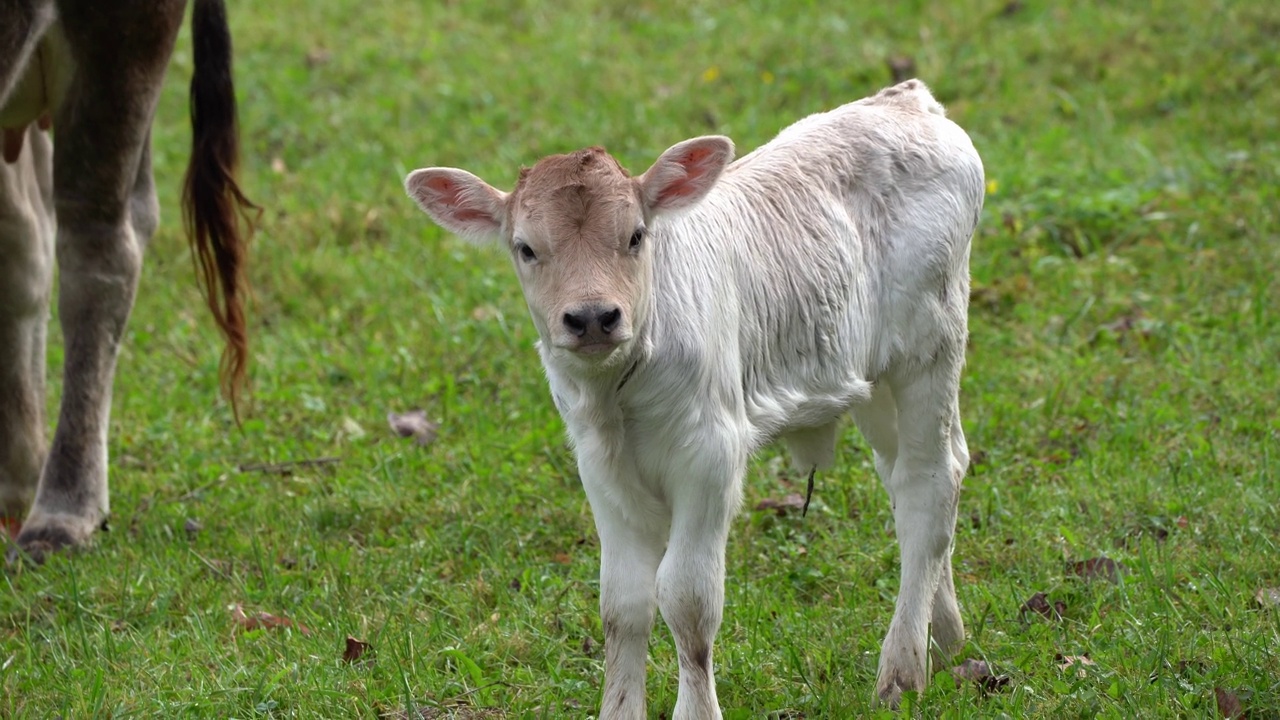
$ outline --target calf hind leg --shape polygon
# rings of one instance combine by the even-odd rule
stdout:
[[[937,591],[934,596],[932,614],[932,638],[931,653],[935,666],[947,662],[964,644],[964,628],[955,592],[951,560],[951,548],[949,548],[944,560]],[[953,403],[950,430],[952,465],[952,477],[957,497],[969,464],[969,454],[961,423],[958,402]]]
[[[952,433],[955,421],[960,362],[944,353],[927,367],[893,375],[890,379],[897,412],[898,455],[885,482],[891,500],[901,553],[901,583],[893,618],[883,645],[876,689],[880,700],[895,705],[904,691],[921,689],[927,685],[930,655],[949,654],[963,639],[963,629],[955,599],[949,560],[955,528],[958,488]],[[930,646],[930,635],[937,641]]]

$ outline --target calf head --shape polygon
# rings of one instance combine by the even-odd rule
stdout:
[[[474,243],[502,240],[511,254],[531,315],[548,352],[585,368],[607,367],[624,360],[637,328],[642,325],[651,287],[653,257],[647,229],[659,216],[691,207],[706,195],[733,157],[733,145],[727,137],[707,136],[684,141],[666,150],[646,173],[632,178],[607,152],[597,147],[545,158],[521,172],[514,190],[503,193],[469,172],[453,168],[429,168],[413,171],[406,180],[407,193],[437,224]]]

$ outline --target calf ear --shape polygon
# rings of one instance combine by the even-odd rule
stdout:
[[[679,210],[695,205],[707,194],[734,156],[734,145],[729,138],[722,136],[704,136],[683,141],[666,150],[638,180],[646,207],[651,213]]]
[[[453,168],[424,168],[410,173],[405,182],[406,191],[419,207],[439,225],[469,241],[479,243],[495,240],[500,236],[508,194],[497,190],[469,172]]]

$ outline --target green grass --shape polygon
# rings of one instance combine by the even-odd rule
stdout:
[[[472,248],[434,228],[402,194],[402,175],[420,165],[462,165],[503,188],[540,155],[601,143],[637,172],[675,141],[707,132],[728,133],[745,153],[794,120],[889,85],[888,57],[909,57],[986,159],[989,202],[973,251],[972,340],[961,402],[974,463],[962,497],[954,565],[970,639],[960,658],[984,658],[1010,681],[991,695],[941,673],[908,713],[928,717],[1215,717],[1215,688],[1235,694],[1254,718],[1280,715],[1280,608],[1259,609],[1253,593],[1280,584],[1280,320],[1280,43],[1280,4],[1264,1],[862,3],[612,1],[399,3],[285,1],[232,7],[249,192],[266,210],[254,250],[254,406],[241,431],[216,395],[218,342],[196,291],[175,205],[187,140],[188,37],[181,40],[154,132],[165,221],[153,245],[117,377],[112,432],[113,527],[88,551],[0,574],[0,717],[364,717],[450,707],[460,717],[582,717],[594,713],[603,672],[594,527],[532,346],[536,336],[504,254]],[[889,508],[862,441],[850,427],[837,470],[822,476],[808,519],[747,510],[733,523],[725,618],[715,654],[725,717],[845,718],[869,715],[878,646],[891,614],[899,570]],[[660,627],[651,646],[650,717],[666,717],[674,702],[677,661],[669,633]],[[798,481],[771,449],[749,467],[747,508]],[[391,435],[385,413],[418,407],[442,424],[438,441],[425,449]],[[1129,569],[1118,584],[1074,577],[1070,564],[1105,554]],[[286,616],[308,628],[239,630],[227,607]],[[238,470],[241,465],[338,457],[282,475]],[[1066,608],[1060,621],[1019,611],[1037,591]],[[373,644],[372,662],[341,661],[347,634]],[[1083,675],[1059,668],[1059,655],[1092,658]],[[49,364],[56,378],[63,352],[55,333]]]

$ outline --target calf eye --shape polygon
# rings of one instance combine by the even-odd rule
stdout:
[[[537,257],[534,251],[524,242],[516,242],[516,249],[522,259],[526,262],[532,262],[537,260]]]
[[[644,234],[644,228],[637,228],[632,235],[629,242],[629,249],[634,251],[639,248],[642,242]]]

